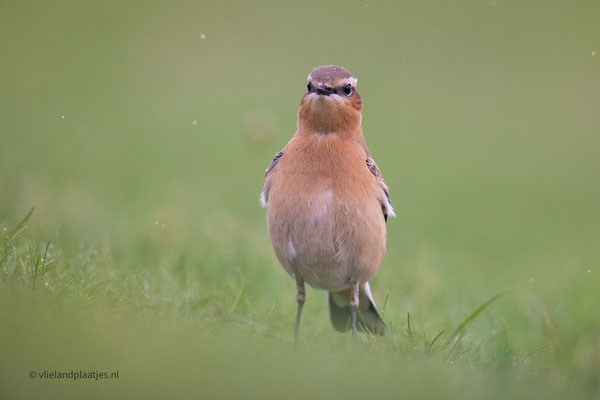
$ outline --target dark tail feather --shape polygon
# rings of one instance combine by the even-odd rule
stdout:
[[[366,282],[364,289],[361,291],[359,299],[359,307],[357,311],[357,326],[358,330],[363,331],[382,336],[385,336],[386,326],[379,314],[371,294],[368,282]],[[344,295],[337,293],[328,292],[328,298],[331,321],[334,327],[337,331],[344,332],[348,331],[352,329],[351,322],[351,310]]]

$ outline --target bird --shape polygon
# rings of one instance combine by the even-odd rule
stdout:
[[[296,280],[297,309],[294,336],[298,338],[302,311],[306,296],[305,284],[326,291],[332,325],[337,331],[346,332],[352,329],[353,339],[359,330],[374,335],[385,335],[386,327],[375,304],[368,281],[375,275],[386,252],[387,230],[387,217],[395,215],[391,204],[387,186],[377,165],[368,150],[362,128],[362,100],[357,90],[357,79],[345,68],[334,65],[324,65],[313,69],[309,76],[297,115],[297,131],[282,150],[276,154],[267,167],[260,196],[261,205],[266,208],[268,230],[275,254],[282,267]]]

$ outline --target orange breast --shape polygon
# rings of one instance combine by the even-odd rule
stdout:
[[[267,212],[269,231],[276,254],[282,265],[289,273],[301,275],[307,283],[318,288],[336,291],[345,289],[355,280],[363,282],[371,278],[376,272],[385,252],[386,228],[380,201],[380,187],[366,166],[364,149],[358,143],[330,134],[289,141],[271,179]]]

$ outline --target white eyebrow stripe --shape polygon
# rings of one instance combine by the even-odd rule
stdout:
[[[335,81],[332,85],[332,87],[341,87],[347,85],[345,84],[350,84],[354,87],[356,87],[357,83],[357,79],[353,77],[351,77],[343,80],[339,80]],[[320,84],[321,82],[314,81],[310,79],[310,74],[307,82],[316,85]]]

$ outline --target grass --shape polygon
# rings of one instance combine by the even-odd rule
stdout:
[[[600,324],[599,303],[600,207],[598,119],[598,5],[591,1],[575,5],[541,2],[377,3],[235,3],[88,3],[70,2],[7,3],[0,13],[0,47],[7,58],[0,66],[0,236],[0,398],[208,397],[319,398],[599,398]],[[291,136],[305,77],[314,66],[328,62],[347,66],[359,79],[367,143],[385,177],[398,217],[388,221],[388,253],[371,286],[389,330],[383,339],[361,335],[357,345],[331,328],[323,293],[308,288],[299,344],[294,345],[295,286],[273,255],[258,197],[265,166]],[[49,380],[28,375],[45,371],[120,371],[115,380]],[[313,16],[315,7],[328,16],[327,23]]]
[[[327,397],[332,395],[394,397],[399,393],[417,397],[559,398],[574,394],[585,397],[597,394],[597,321],[580,308],[575,295],[590,296],[589,281],[569,282],[568,304],[549,311],[529,289],[510,286],[477,306],[460,321],[443,316],[444,324],[426,323],[441,318],[437,311],[402,318],[392,314],[386,304],[386,320],[390,328],[385,338],[361,336],[356,348],[348,335],[336,334],[328,324],[324,301],[313,290],[298,345],[294,345],[292,336],[293,286],[280,276],[280,288],[256,279],[238,268],[208,281],[177,264],[164,268],[149,268],[138,274],[115,266],[110,257],[82,247],[77,255],[66,256],[58,241],[36,242],[27,238],[29,214],[6,235],[2,265],[2,320],[11,322],[3,328],[5,397],[64,395],[104,397],[112,393],[137,396],[184,397],[194,393],[209,397],[237,397],[248,393],[263,397]],[[74,370],[120,371],[119,381],[32,381],[27,375],[28,371]],[[280,294],[282,301],[271,304],[270,290]],[[217,261],[211,269],[227,268]],[[248,255],[233,258],[241,263]]]

